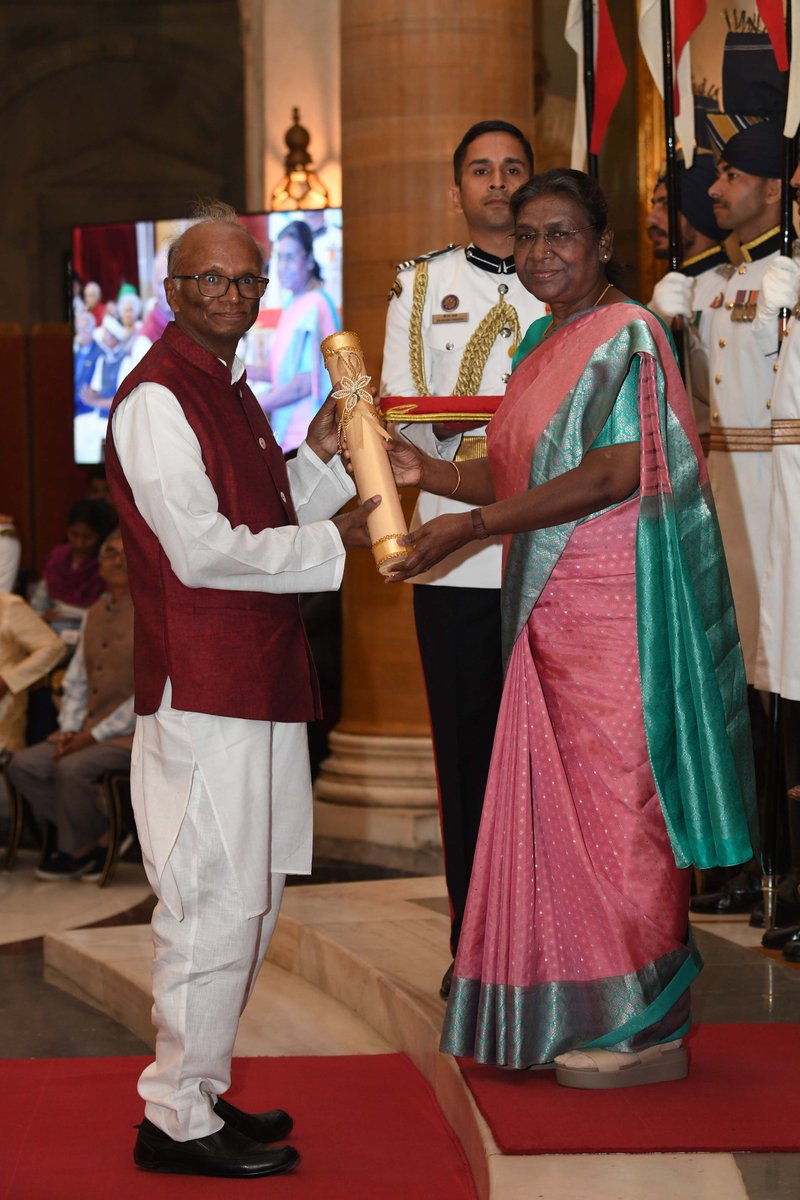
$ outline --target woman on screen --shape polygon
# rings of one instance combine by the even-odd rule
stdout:
[[[296,449],[304,438],[309,422],[324,400],[328,386],[319,347],[323,339],[341,328],[339,316],[333,301],[323,287],[320,268],[314,257],[312,232],[304,221],[293,221],[284,228],[276,239],[275,256],[281,286],[288,294],[270,346],[270,391],[258,399],[270,420],[276,439],[285,452]]]

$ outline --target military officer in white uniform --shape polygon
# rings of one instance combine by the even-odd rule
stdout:
[[[795,260],[781,256],[773,261],[763,280],[755,326],[764,328],[776,336],[780,311],[785,308],[791,313],[779,357],[772,400],[771,416],[773,437],[771,490],[769,508],[769,532],[761,594],[759,639],[755,671],[755,686],[791,700],[800,701],[800,266]],[[800,185],[799,167],[792,179]]]
[[[709,332],[710,436],[708,467],[727,558],[748,683],[754,685],[761,585],[765,567],[772,463],[771,407],[778,351],[777,327],[754,322],[763,278],[780,251],[782,123],[777,117],[786,85],[774,77],[775,65],[770,50],[767,67],[760,59],[763,48],[754,45],[750,35],[728,36],[723,70],[723,92],[729,111],[709,115],[709,124],[719,156],[716,179],[709,189],[718,225],[736,235],[742,262],[729,268],[724,288],[712,304],[714,313]],[[751,924],[763,924],[760,871],[754,862],[725,883],[720,891],[693,897],[692,911],[721,915],[752,911]],[[763,795],[766,767],[767,725],[763,698],[751,687],[750,710],[759,794]],[[758,100],[763,110],[754,116],[743,116],[746,102]],[[770,97],[774,99],[774,119],[770,119]]]
[[[684,362],[687,389],[692,397],[695,417],[703,446],[707,450],[710,421],[709,416],[708,350],[710,324],[713,317],[712,303],[718,300],[724,290],[729,260],[723,243],[728,234],[716,222],[708,189],[715,179],[716,169],[713,154],[698,147],[692,167],[687,169],[682,160],[678,163],[678,227],[681,258],[678,271],[669,271],[656,285],[648,305],[669,324],[678,319],[686,336]],[[661,175],[654,189],[646,225],[656,258],[666,258],[669,253],[667,180]],[[706,120],[703,112],[697,114],[698,130]]]
[[[778,349],[777,329],[753,325],[762,279],[780,251],[781,155],[781,126],[764,121],[734,135],[725,145],[717,178],[709,190],[719,225],[736,233],[743,262],[731,271],[714,310],[709,343],[710,419],[709,471],[727,557],[748,683],[753,684],[759,613],[759,596],[765,561],[771,470],[771,403]]]
[[[769,507],[769,531],[761,593],[759,637],[755,671],[755,686],[780,697],[787,786],[794,789],[800,781],[800,501],[800,296],[800,266],[797,261],[780,255],[764,274],[754,326],[766,328],[774,337],[782,309],[791,313],[781,348],[772,401],[772,482]],[[784,958],[800,963],[800,802],[789,801],[788,822],[792,869],[778,891],[777,927],[764,934],[764,946],[783,949]],[[796,192],[800,189],[800,163],[790,181]]]
[[[544,306],[524,289],[515,273],[510,236],[513,226],[508,199],[533,173],[532,149],[520,130],[504,121],[485,121],[469,129],[454,153],[453,204],[466,220],[468,242],[401,264],[390,295],[384,350],[382,392],[384,409],[391,407],[390,397],[502,396],[510,374],[512,356],[528,326],[544,313]],[[499,593],[501,569],[500,538],[463,548],[414,581],[415,618],[428,695],[442,814],[445,866],[452,913],[451,948],[455,955],[465,905],[502,685]],[[473,428],[426,422],[399,425],[402,434],[427,452],[454,461],[453,492],[457,492],[458,462],[486,454],[485,423]],[[457,499],[445,499],[422,492],[411,529],[442,513],[467,510]],[[442,985],[444,996],[449,989],[449,971]]]

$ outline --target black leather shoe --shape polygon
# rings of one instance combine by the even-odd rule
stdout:
[[[690,912],[706,915],[726,916],[749,913],[762,898],[760,881],[752,877],[744,878],[738,875],[716,892],[692,897],[690,903]]]
[[[796,963],[800,963],[800,928],[785,944],[783,948],[783,957],[788,961]]]
[[[762,947],[774,950],[783,948],[791,938],[800,933],[800,925],[791,925],[784,927],[775,927],[765,932],[762,937]]]
[[[448,999],[451,989],[455,963],[453,961],[448,968],[443,977],[440,986],[439,994],[442,999]]]
[[[256,1114],[250,1114],[235,1107],[222,1097],[218,1097],[214,1105],[214,1110],[225,1122],[229,1126],[256,1142],[267,1143],[283,1140],[289,1136],[293,1127],[293,1118],[283,1110],[278,1109]]]
[[[300,1156],[295,1149],[287,1146],[270,1149],[244,1136],[226,1124],[216,1133],[183,1142],[175,1141],[145,1118],[138,1127],[138,1134],[134,1149],[134,1162],[142,1169],[157,1172],[222,1177],[252,1178],[289,1172],[298,1164]]]

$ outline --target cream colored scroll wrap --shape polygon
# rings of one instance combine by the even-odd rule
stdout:
[[[362,502],[375,495],[381,495],[381,504],[367,519],[373,554],[379,572],[385,574],[391,571],[393,564],[407,556],[410,550],[398,544],[398,540],[407,530],[398,493],[383,442],[392,440],[378,420],[369,388],[371,378],[366,372],[362,350],[357,334],[344,331],[330,335],[321,344],[321,352],[333,385],[339,420],[338,438],[340,450],[346,442],[351,461],[358,493]]]

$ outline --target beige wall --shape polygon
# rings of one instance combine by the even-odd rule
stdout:
[[[311,135],[310,149],[313,167],[329,191],[332,206],[341,204],[340,0],[239,0],[242,13],[247,102],[248,209],[269,208],[272,191],[284,173],[285,132],[292,123],[292,107],[299,107],[303,124]]]

